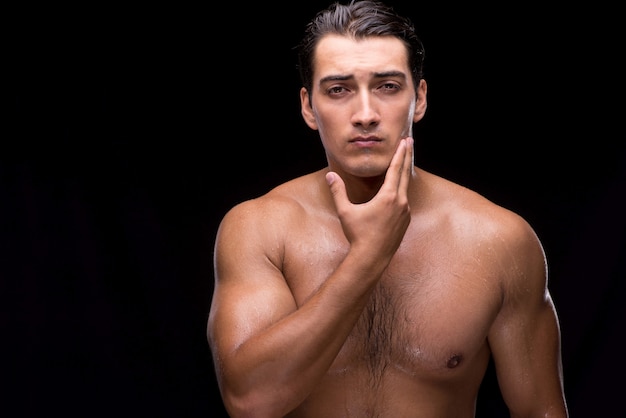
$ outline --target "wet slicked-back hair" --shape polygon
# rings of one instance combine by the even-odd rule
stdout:
[[[378,1],[364,0],[352,0],[347,4],[333,3],[326,9],[319,12],[306,26],[304,36],[297,48],[298,68],[302,85],[312,94],[313,61],[315,48],[321,38],[329,34],[348,36],[358,39],[374,36],[391,36],[400,39],[406,46],[408,54],[408,62],[414,84],[417,88],[423,75],[424,48],[421,41],[417,35],[413,24],[409,19],[396,13],[392,7]]]

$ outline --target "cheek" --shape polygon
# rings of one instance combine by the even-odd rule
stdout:
[[[408,120],[412,122],[414,118],[416,106],[416,104],[414,100],[409,107],[407,117]]]
[[[402,108],[397,110],[396,113],[399,115],[405,115],[402,119],[408,120],[412,120],[415,111],[416,105],[414,100],[412,100],[408,103],[403,103]]]
[[[397,106],[393,108],[389,108],[385,110],[384,114],[381,114],[381,121],[386,124],[388,128],[396,127],[405,130],[407,126],[412,126],[413,122],[414,113],[415,105],[408,106],[404,105],[405,106]]]
[[[330,112],[328,111],[320,112],[316,109],[314,109],[315,118],[320,135],[325,136],[328,134],[331,134],[340,127],[341,116],[339,112]]]

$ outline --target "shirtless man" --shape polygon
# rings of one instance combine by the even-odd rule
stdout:
[[[333,4],[310,23],[300,46],[301,112],[307,126],[318,131],[326,154],[328,167],[284,183],[260,197],[238,204],[223,217],[215,241],[215,285],[207,331],[223,403],[232,417],[435,417],[474,418],[477,395],[489,361],[493,357],[502,396],[513,417],[568,417],[563,388],[559,323],[547,285],[547,263],[539,240],[526,220],[476,193],[414,166],[412,128],[426,113],[427,82],[422,78],[423,50],[411,24],[381,3],[362,1],[344,5]]]

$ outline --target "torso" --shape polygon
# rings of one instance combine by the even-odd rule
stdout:
[[[495,206],[471,192],[426,173],[421,173],[428,179],[423,187],[432,187],[435,201],[431,204],[420,205],[419,213],[415,213],[400,247],[371,296],[369,304],[317,390],[289,417],[338,417],[463,416],[474,409],[474,402],[489,359],[487,335],[501,304],[498,264],[493,262],[494,252],[490,232],[492,224],[487,214],[477,216],[474,205]],[[315,194],[301,195],[302,216],[286,240],[282,271],[298,305],[303,304],[339,264],[349,248],[338,220],[332,211],[321,210],[314,204]]]

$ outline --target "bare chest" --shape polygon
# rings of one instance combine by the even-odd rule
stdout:
[[[440,378],[454,374],[462,374],[467,365],[473,364],[479,356],[481,365],[485,362],[486,337],[499,305],[499,296],[492,267],[480,263],[481,257],[471,251],[460,251],[461,246],[451,237],[431,237],[427,234],[418,237],[409,234],[371,295],[368,303],[332,366],[329,372],[341,374],[366,370],[373,376],[380,376],[391,371],[414,376]],[[318,230],[299,240],[285,259],[285,275],[299,305],[305,302],[332,273],[345,257],[348,247],[342,236],[329,230]]]

